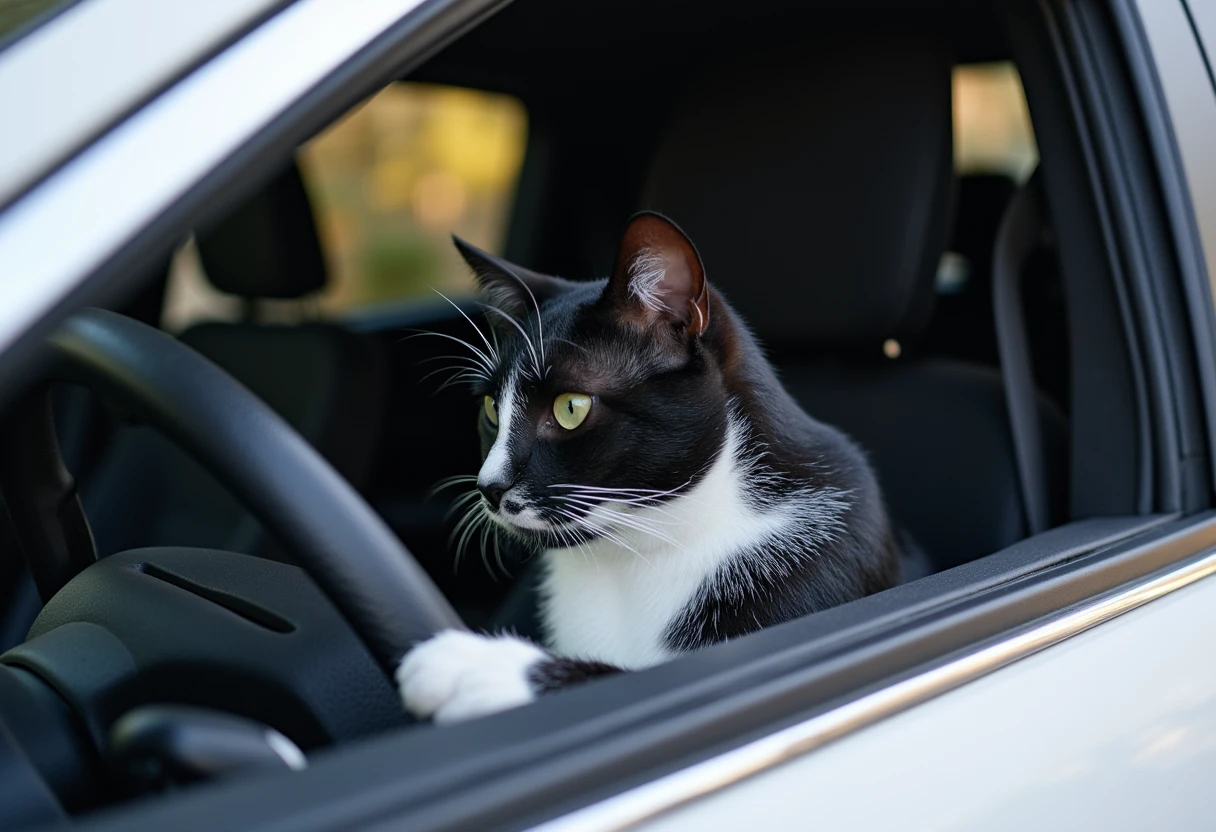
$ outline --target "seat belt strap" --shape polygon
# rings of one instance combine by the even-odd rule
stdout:
[[[1023,266],[1039,239],[1040,224],[1037,180],[1033,179],[1015,193],[1002,219],[995,242],[993,258],[993,310],[1000,364],[1028,534],[1037,534],[1047,529],[1049,521],[1048,487],[1036,388],[1034,383],[1023,309],[1020,277]]]

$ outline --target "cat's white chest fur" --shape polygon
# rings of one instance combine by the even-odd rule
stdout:
[[[546,625],[548,646],[560,655],[604,661],[626,668],[635,669],[661,663],[674,655],[663,643],[663,635],[675,615],[688,603],[700,584],[700,576],[671,569],[670,556],[647,553],[652,562],[669,561],[649,568],[632,554],[617,547],[592,544],[585,552],[569,549],[546,552],[546,576],[543,588],[542,614]]]
[[[720,578],[729,559],[782,531],[792,518],[778,507],[758,512],[745,499],[745,466],[737,459],[740,429],[732,423],[723,448],[709,471],[691,491],[658,507],[630,511],[631,516],[666,539],[640,530],[614,527],[616,542],[602,537],[584,546],[545,551],[547,572],[542,588],[542,612],[550,648],[560,655],[601,661],[632,669],[658,664],[675,655],[664,639],[674,620],[686,609],[709,579]],[[618,505],[610,510],[624,511],[628,508]]]

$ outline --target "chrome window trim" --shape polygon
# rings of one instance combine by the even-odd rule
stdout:
[[[206,175],[375,38],[423,4],[423,0],[301,0],[274,17],[115,128],[0,215],[0,315],[0,353],[51,310],[53,306]]]
[[[72,6],[0,53],[0,94],[7,129],[0,131],[0,206],[9,201],[74,151],[227,41],[280,4],[283,0],[209,0],[205,3],[166,3],[159,0],[91,0]]]
[[[843,737],[948,692],[1210,576],[1216,573],[1216,549],[1205,549],[1181,566],[1055,615],[988,646],[867,695],[825,713],[633,789],[534,827],[534,832],[602,832],[625,829],[813,751]]]

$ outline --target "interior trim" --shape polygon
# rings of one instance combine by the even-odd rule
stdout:
[[[1145,513],[1152,510],[1152,439],[1134,347],[1116,291],[1116,253],[1110,249],[1111,234],[1100,212],[1101,172],[1095,165],[1092,143],[1069,53],[1054,4],[1045,0],[1033,5],[1009,0],[997,4],[1014,62],[1022,78],[1040,152],[1043,192],[1055,235],[1066,300],[1070,376],[1070,470],[1088,472],[1086,477],[1070,477],[1069,517]]]
[[[1124,40],[1105,8],[1092,1],[1065,6],[1080,85],[1078,91],[1086,101],[1096,162],[1103,175],[1105,208],[1115,235],[1111,247],[1121,264],[1116,273],[1125,303],[1131,338],[1136,342],[1144,376],[1147,413],[1153,424],[1153,508],[1159,511],[1197,511],[1211,504],[1205,475],[1194,475],[1207,467],[1207,444],[1194,359],[1194,349],[1176,248],[1145,122],[1150,120],[1141,109],[1126,54],[1136,50],[1119,46]]]
[[[1112,5],[1115,19],[1121,30],[1152,146],[1179,262],[1194,341],[1194,353],[1205,410],[1209,445],[1216,444],[1216,337],[1216,318],[1211,281],[1216,275],[1216,188],[1216,167],[1210,154],[1211,136],[1216,133],[1216,96],[1203,50],[1196,37],[1205,33],[1201,24],[1197,34],[1185,3],[1136,0],[1123,0]],[[1216,455],[1209,459],[1209,477],[1216,477]],[[1205,10],[1199,21],[1209,19]]]
[[[798,756],[804,755],[862,728],[899,713],[1081,633],[1216,573],[1216,549],[1209,549],[1192,560],[1167,573],[1060,614],[1008,638],[828,712],[596,804],[532,828],[537,832],[606,832],[623,829],[731,785]]]

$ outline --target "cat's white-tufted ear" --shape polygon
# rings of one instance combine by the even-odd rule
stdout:
[[[511,263],[488,253],[453,234],[453,243],[474,274],[485,302],[503,313],[519,319],[535,313],[537,304],[573,288],[576,284],[561,278],[542,275]]]
[[[701,335],[709,325],[710,305],[703,265],[694,245],[678,226],[663,216],[652,212],[636,214],[629,222],[622,237],[613,274],[605,292],[630,318],[646,325],[669,323],[686,334]]]

